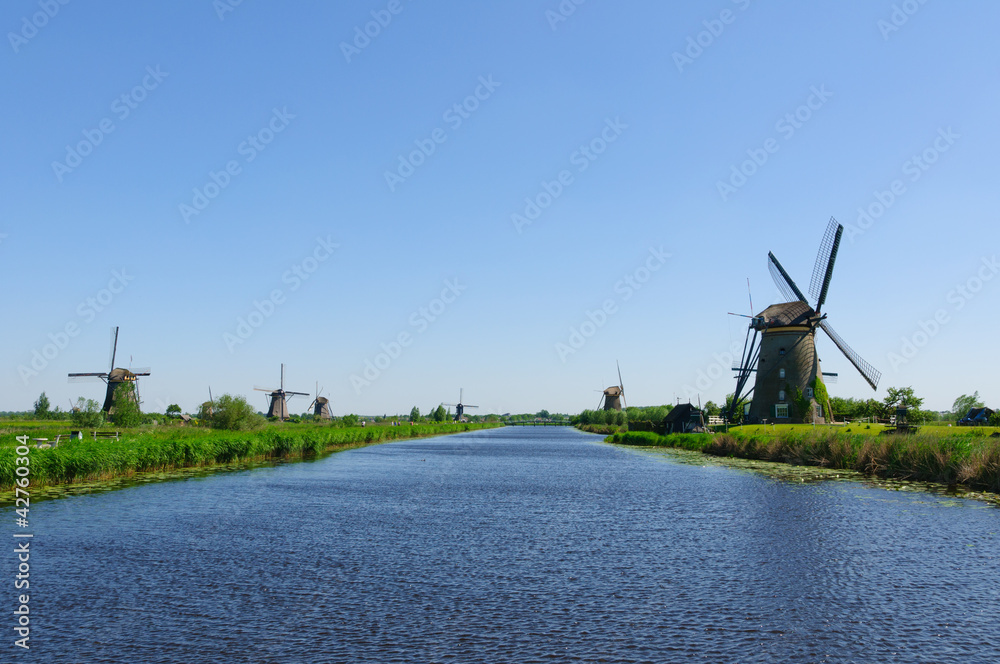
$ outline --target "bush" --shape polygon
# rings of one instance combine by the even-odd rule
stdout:
[[[78,400],[76,409],[73,411],[70,418],[73,424],[81,429],[87,428],[94,429],[98,428],[104,424],[104,413],[99,409],[99,405],[95,400],[89,399],[84,402],[82,397]]]
[[[211,418],[211,424],[213,428],[235,431],[243,431],[257,429],[264,425],[264,418],[257,414],[244,397],[225,394],[216,400]]]

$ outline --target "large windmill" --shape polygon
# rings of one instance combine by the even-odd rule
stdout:
[[[287,404],[287,398],[297,395],[308,396],[308,393],[291,391],[284,391],[284,365],[281,364],[280,388],[276,389],[272,389],[255,387],[254,390],[268,392],[269,406],[267,414],[268,418],[275,418],[282,421],[288,419],[289,415]]]
[[[830,325],[825,314],[820,311],[826,300],[844,227],[831,218],[817,257],[810,286],[810,293],[815,300],[813,307],[773,254],[769,252],[769,269],[779,290],[788,301],[770,306],[760,313],[752,316],[738,373],[736,390],[727,417],[733,418],[733,408],[753,395],[746,421],[753,423],[764,421],[822,423],[831,409],[823,381],[823,374],[815,347],[816,328],[821,328],[875,390],[882,374],[849,347]],[[755,374],[754,388],[744,391],[751,374]]]
[[[603,410],[614,410],[621,411],[625,400],[623,382],[621,376],[620,367],[616,361],[618,369],[619,379],[619,385],[606,388],[602,393],[601,402],[599,402],[599,408],[603,408]]]
[[[310,408],[313,408],[313,414],[317,419],[326,420],[332,419],[329,406],[329,399],[325,397],[320,396],[322,390],[319,389],[317,381],[316,388],[316,395],[313,402],[310,404]]]
[[[456,414],[453,421],[460,421],[464,414],[464,408],[477,408],[479,406],[463,404],[462,402],[464,391],[464,389],[460,388],[460,398],[458,404],[441,404],[442,406],[455,407],[456,409]]]
[[[150,376],[150,368],[132,369],[115,368],[115,364],[119,327],[111,327],[111,343],[109,367],[109,372],[73,373],[68,374],[69,382],[95,381],[100,380],[107,384],[106,395],[102,410],[105,414],[109,415],[113,414],[116,397],[116,389],[122,385],[128,385],[134,388],[126,391],[129,399],[135,402],[137,406],[141,403],[139,396],[138,383],[138,376]]]

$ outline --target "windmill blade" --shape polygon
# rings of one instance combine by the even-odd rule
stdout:
[[[851,349],[829,324],[826,320],[821,320],[820,326],[865,379],[869,384],[873,390],[877,390],[877,386],[882,374],[857,354],[853,349]]]
[[[769,252],[769,269],[776,285],[784,297],[790,302],[798,300],[808,305],[808,301],[781,265],[773,253]]]
[[[823,379],[825,383],[830,384],[834,384],[838,383],[839,373],[834,373],[822,372]]]
[[[129,370],[135,375],[138,376],[149,376],[151,371],[150,367],[145,367],[139,368]]]
[[[287,396],[301,395],[302,396],[309,396],[309,393],[291,391],[287,391],[283,393]]]
[[[442,403],[439,405],[443,406],[452,407],[456,407],[459,405],[457,404],[448,404]]]
[[[272,393],[274,392],[278,392],[281,390],[275,389],[262,388],[258,386],[254,386],[254,390]]]
[[[825,302],[827,295],[833,271],[843,232],[843,226],[838,223],[835,218],[831,217],[828,227],[820,246],[813,272],[810,287],[810,293],[816,300],[815,308],[818,313]]]
[[[107,381],[108,373],[78,373],[76,374],[68,374],[68,382],[73,383]]]
[[[111,344],[109,366],[110,364],[109,372],[113,371],[115,362],[117,342],[118,336],[119,328],[120,327],[116,326],[111,328]]]
[[[208,391],[209,390],[210,398],[210,402],[214,407],[214,400],[210,386],[209,385]]]
[[[478,406],[474,405],[469,405],[463,404],[463,408],[467,409],[468,408],[478,408]]]

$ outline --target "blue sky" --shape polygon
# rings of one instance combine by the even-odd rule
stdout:
[[[247,395],[259,408],[285,362],[287,389],[311,391],[318,380],[337,413],[398,413],[464,398],[485,412],[577,411],[595,406],[621,364],[628,404],[655,405],[683,399],[721,400],[734,386],[727,353],[744,339],[747,295],[749,277],[756,310],[780,299],[766,268],[767,251],[773,251],[804,290],[829,217],[848,225],[825,310],[842,337],[884,374],[879,388],[912,385],[930,409],[947,409],[958,395],[978,390],[989,405],[1000,406],[995,344],[1000,286],[995,259],[1000,53],[994,42],[1000,7],[986,0],[906,2],[607,1],[266,3],[195,0],[150,4],[11,0],[1,7],[4,157],[0,162],[0,269],[8,285],[0,410],[27,409],[43,389],[55,405],[104,393],[101,385],[68,384],[67,372],[106,370],[109,328],[121,325],[118,364],[153,368],[141,385],[144,409],[161,412],[171,402],[191,411],[212,392]],[[841,373],[832,395],[866,397],[874,393],[823,336],[817,341],[825,370]]]

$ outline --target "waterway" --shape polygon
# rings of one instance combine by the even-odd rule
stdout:
[[[512,662],[994,662],[1000,654],[1000,509],[987,503],[920,491],[893,491],[854,481],[782,479],[767,473],[604,444],[600,437],[565,428],[512,427],[353,449],[319,460],[132,487],[35,503],[31,506],[30,651],[15,648],[12,612],[6,611],[4,662]],[[2,606],[15,607],[16,554],[0,554]],[[1,510],[13,533],[13,507]]]

